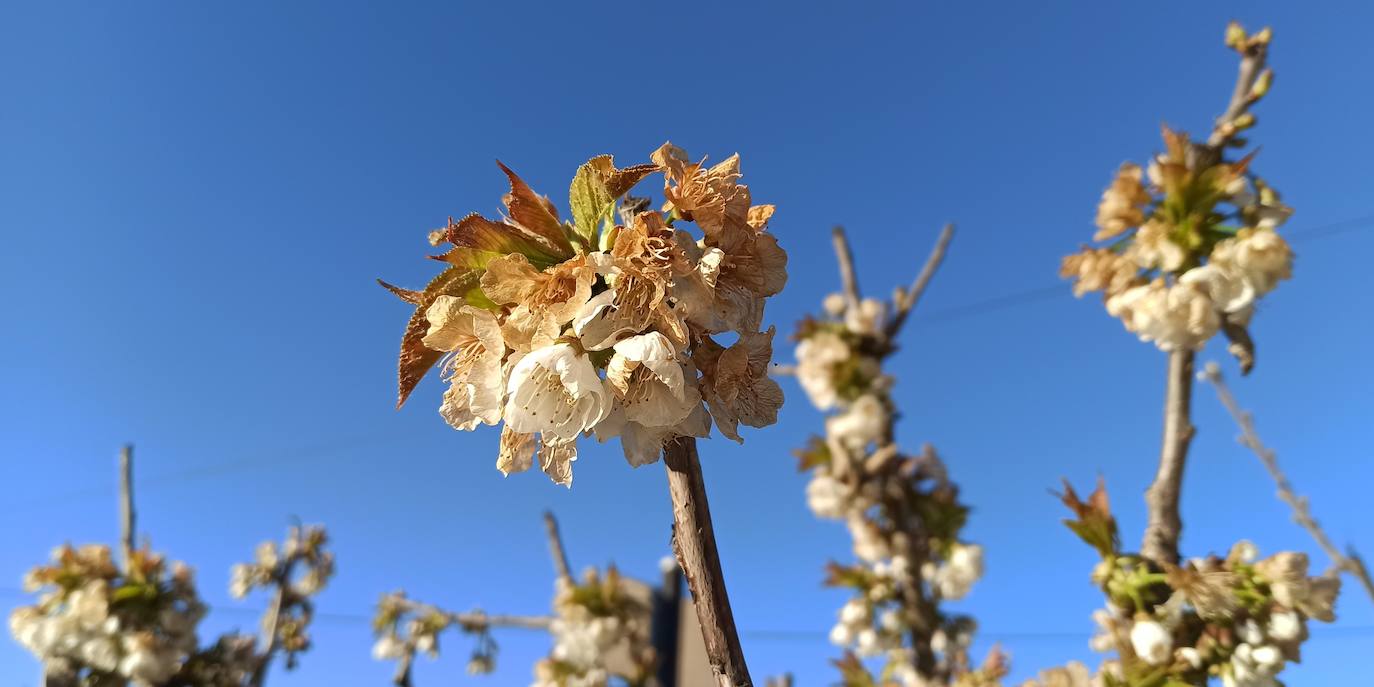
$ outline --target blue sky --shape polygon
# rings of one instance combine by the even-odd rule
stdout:
[[[137,442],[140,525],[158,549],[195,564],[213,613],[204,630],[255,626],[255,616],[226,595],[228,567],[297,517],[330,526],[340,574],[320,600],[315,651],[277,685],[384,684],[391,666],[371,662],[366,617],[379,593],[398,588],[445,606],[525,613],[546,611],[553,582],[538,513],[558,513],[575,567],[614,561],[630,573],[650,577],[667,549],[670,517],[662,467],[628,468],[614,446],[585,450],[570,492],[533,473],[504,479],[493,469],[496,432],[453,433],[435,413],[441,388],[431,379],[403,412],[392,411],[395,344],[408,311],[371,280],[420,285],[433,273],[423,235],[450,215],[496,211],[503,188],[497,156],[560,203],[575,166],[598,152],[637,162],[669,138],[695,155],[740,153],[756,199],[780,206],[772,226],[791,256],[791,282],[768,314],[784,330],[837,286],[827,233],[835,222],[849,226],[867,286],[876,294],[910,278],[945,220],[961,229],[894,362],[905,443],[934,442],[975,509],[968,535],[988,548],[988,576],[960,606],[1013,655],[1016,679],[1070,659],[1088,659],[1089,613],[1102,601],[1087,579],[1094,555],[1059,525],[1061,507],[1046,493],[1065,475],[1084,485],[1104,473],[1129,540],[1143,525],[1141,499],[1157,450],[1164,356],[1125,333],[1097,304],[1060,292],[993,309],[968,305],[1055,284],[1058,258],[1089,238],[1096,199],[1118,163],[1154,151],[1160,122],[1202,131],[1229,96],[1235,61],[1219,42],[1227,19],[1275,25],[1275,89],[1259,110],[1257,167],[1295,207],[1296,278],[1266,299],[1252,329],[1260,350],[1257,373],[1233,386],[1337,540],[1374,545],[1366,494],[1374,474],[1370,412],[1374,226],[1368,124],[1374,94],[1359,81],[1374,65],[1365,41],[1374,10],[1369,4],[1219,3],[631,3],[485,4],[15,2],[0,8],[0,322],[0,512],[0,599],[14,607],[21,574],[61,541],[111,541],[116,537],[114,455],[120,442]],[[811,518],[790,451],[819,427],[819,417],[792,382],[778,426],[748,434],[743,447],[716,437],[701,447],[731,593],[755,677],[791,670],[805,687],[833,680],[825,634],[844,595],[818,586],[825,560],[850,556],[843,526]],[[1186,550],[1201,555],[1248,536],[1264,550],[1311,549],[1206,387],[1201,389],[1184,503]],[[1333,628],[1318,628],[1289,684],[1346,685],[1374,644],[1374,607],[1351,588]],[[419,684],[523,684],[548,641],[537,634],[504,633],[498,674],[483,681],[463,676],[464,640],[450,639],[446,661],[418,665]],[[36,667],[15,643],[0,641],[0,673],[8,684],[35,684]]]

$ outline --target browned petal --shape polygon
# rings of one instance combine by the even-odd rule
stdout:
[[[766,226],[775,212],[776,208],[771,204],[759,205],[750,207],[748,211],[747,221],[748,225],[758,231],[762,231]]]
[[[577,456],[575,440],[564,443],[552,443],[541,440],[541,444],[538,454],[541,468],[555,483],[566,486],[570,486],[572,481],[572,464]]]
[[[491,260],[481,278],[481,290],[493,301],[499,304],[525,303],[536,291],[543,288],[548,279],[546,274],[534,268],[525,256],[518,254],[512,254]]]

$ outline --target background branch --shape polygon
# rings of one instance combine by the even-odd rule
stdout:
[[[1246,39],[1246,45],[1236,48],[1242,53],[1236,83],[1226,111],[1216,119],[1216,123],[1207,143],[1208,147],[1218,151],[1235,133],[1234,121],[1247,111],[1259,99],[1254,93],[1254,88],[1264,69],[1267,59],[1268,40]]]
[[[885,331],[885,335],[889,342],[896,337],[908,316],[920,299],[943,260],[954,233],[954,224],[945,224],[932,250],[911,286],[898,292],[894,299],[894,314]]]
[[[126,444],[121,449],[119,461],[120,480],[121,547],[125,573],[129,572],[132,564],[133,552],[135,548],[135,521],[136,517],[133,501],[133,489],[132,474],[133,448],[132,444]]]
[[[1191,350],[1176,350],[1169,353],[1166,388],[1163,437],[1158,472],[1146,495],[1148,519],[1141,549],[1142,556],[1160,564],[1176,564],[1179,559],[1179,541],[1182,529],[1180,506],[1182,482],[1188,449],[1195,430],[1190,421],[1190,407],[1195,353]]]
[[[1352,551],[1347,555],[1337,547],[1312,515],[1308,499],[1299,495],[1278,465],[1276,452],[1263,444],[1256,432],[1251,414],[1241,408],[1225,382],[1218,364],[1210,361],[1198,377],[1212,384],[1220,401],[1239,427],[1241,434],[1238,440],[1258,458],[1276,484],[1278,497],[1292,509],[1294,521],[1309,533],[1331,560],[1335,568],[1349,573],[1360,582],[1369,596],[1374,600],[1374,582],[1359,556]]]
[[[846,301],[846,307],[852,311],[857,312],[861,296],[851,250],[843,226],[837,226],[832,229],[832,241],[835,252],[840,273],[844,297]]]
[[[550,511],[545,511],[543,515],[551,555],[558,577],[571,583],[572,579],[569,562],[562,542],[557,521]]]
[[[752,685],[730,605],[716,543],[695,440],[691,437],[679,437],[665,444],[664,457],[674,518],[673,547],[691,592],[703,637],[706,654],[720,687],[748,687]]]

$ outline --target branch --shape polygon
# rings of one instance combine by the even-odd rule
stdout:
[[[894,300],[895,312],[885,331],[885,337],[889,342],[896,337],[908,316],[920,299],[941,264],[954,233],[954,224],[945,224],[936,243],[915,280],[909,288],[898,292]]]
[[[469,631],[498,627],[538,630],[547,630],[555,618],[551,616],[536,616],[499,614],[491,615],[479,610],[464,612],[449,612],[432,605],[396,596],[393,601],[408,612],[419,615],[436,615],[442,617],[449,622]]]
[[[1367,593],[1374,599],[1374,582],[1359,556],[1352,551],[1347,555],[1336,546],[1312,515],[1308,499],[1299,495],[1278,465],[1276,452],[1262,443],[1254,427],[1252,415],[1241,408],[1224,380],[1218,365],[1213,362],[1207,364],[1199,378],[1212,384],[1219,399],[1240,429],[1239,442],[1250,450],[1261,462],[1277,486],[1277,496],[1291,508],[1294,521],[1309,533],[1330,559],[1337,570],[1343,570],[1359,580]]]
[[[560,579],[571,582],[572,578],[569,562],[560,536],[558,524],[551,511],[545,511],[543,516],[551,555],[557,573]]]
[[[1218,117],[1207,143],[1208,147],[1218,151],[1235,133],[1234,121],[1248,110],[1259,98],[1253,94],[1254,87],[1263,72],[1267,57],[1268,40],[1249,39],[1244,39],[1245,45],[1236,47],[1241,54],[1241,61],[1239,66],[1237,80],[1229,103],[1224,113]]]
[[[861,297],[853,257],[843,226],[837,226],[832,229],[832,240],[839,268],[847,308],[852,312],[857,312]]]
[[[120,478],[120,503],[122,555],[126,574],[131,569],[135,544],[135,512],[133,502],[132,466],[133,456],[133,447],[130,443],[122,447],[119,460]]]
[[[1195,353],[1190,350],[1176,350],[1169,353],[1166,392],[1163,438],[1158,472],[1146,495],[1148,519],[1141,549],[1142,556],[1159,564],[1176,564],[1179,560],[1179,543],[1182,527],[1179,507],[1184,469],[1189,445],[1195,430],[1190,421],[1190,407]]]
[[[267,670],[279,646],[279,627],[281,617],[289,603],[288,597],[290,582],[296,562],[294,557],[286,556],[279,574],[274,581],[277,587],[272,603],[263,618],[260,656],[249,683],[251,687],[261,687],[265,681]],[[297,549],[300,545],[301,528],[297,527],[291,535],[296,538]]]
[[[664,457],[674,518],[673,539],[674,551],[687,580],[693,599],[703,637],[706,654],[720,687],[748,687],[752,685],[730,605],[716,543],[695,440],[690,437],[679,437],[666,444]]]

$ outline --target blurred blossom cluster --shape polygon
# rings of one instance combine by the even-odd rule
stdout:
[[[656,663],[656,656],[650,641],[651,611],[645,594],[636,594],[631,585],[638,585],[620,576],[614,566],[609,566],[604,577],[594,569],[586,570],[580,583],[565,579],[558,579],[554,607],[556,615],[550,628],[555,642],[550,656],[536,663],[534,687],[605,687],[613,677],[628,685],[646,685],[650,683]]]
[[[873,298],[854,301],[836,293],[825,300],[823,316],[804,320],[797,331],[796,375],[815,407],[827,412],[824,437],[815,437],[798,454],[801,469],[812,474],[805,496],[817,517],[846,521],[858,561],[850,565],[830,564],[827,585],[851,588],[855,595],[840,610],[829,639],[847,652],[838,664],[846,685],[889,684],[907,686],[945,684],[994,685],[1008,670],[1003,656],[995,651],[980,669],[971,666],[967,655],[975,626],[974,619],[941,611],[939,603],[964,598],[983,573],[983,549],[958,537],[968,514],[940,459],[928,447],[922,456],[904,456],[894,442],[895,409],[889,392],[894,380],[883,372],[883,362],[892,351],[895,309]],[[864,667],[863,660],[885,658],[877,679]]]
[[[285,652],[287,668],[294,667],[299,653],[309,648],[310,640],[307,630],[313,616],[313,604],[310,598],[320,592],[334,572],[334,555],[325,549],[327,534],[322,526],[291,527],[281,546],[268,540],[257,547],[254,562],[236,564],[231,570],[230,594],[237,598],[242,598],[255,589],[265,588],[275,590],[275,610],[271,610],[263,617],[264,633],[275,631],[275,636],[269,640]]]
[[[17,641],[37,657],[49,675],[62,675],[92,687],[186,685],[202,687],[242,687],[270,658],[270,652],[261,652],[253,635],[225,634],[207,647],[200,647],[195,629],[207,611],[196,590],[191,569],[179,561],[171,563],[147,549],[135,550],[122,568],[114,563],[108,546],[90,545],[77,548],[62,546],[54,551],[51,564],[34,568],[25,578],[25,591],[41,593],[36,604],[17,608],[10,616],[10,630]],[[303,628],[308,614],[291,636],[295,645],[282,638],[289,653],[305,649]],[[256,586],[278,586],[279,577],[268,576],[252,583]],[[314,543],[317,559],[329,556],[318,549],[324,538],[321,530]],[[300,591],[300,604],[322,584],[326,571],[311,591]]]
[[[741,183],[738,155],[711,167],[689,160],[683,150],[667,143],[652,154],[653,163],[618,170],[609,156],[596,157],[579,168],[570,188],[571,221],[561,220],[553,204],[504,166],[511,188],[504,198],[505,216],[495,221],[473,213],[431,234],[431,244],[450,246],[438,259],[449,266],[421,292],[383,285],[417,307],[403,338],[400,357],[400,401],[436,363],[448,384],[439,413],[460,431],[504,422],[496,467],[504,474],[530,469],[537,455],[542,470],[559,484],[570,485],[578,437],[593,434],[602,442],[619,436],[626,459],[635,466],[657,461],[665,442],[676,437],[707,437],[713,418],[722,435],[741,442],[738,426],[764,427],[775,422],[783,394],[768,374],[774,330],[761,331],[765,299],[779,292],[786,281],[786,254],[766,229],[774,207],[752,204],[749,188]],[[660,211],[650,210],[648,200],[624,195],[652,173],[663,173],[665,201]],[[685,230],[688,223],[696,224],[700,238]],[[724,346],[714,336],[734,341]]]
[[[556,584],[553,617],[490,616],[482,612],[454,613],[408,599],[401,591],[383,596],[374,619],[374,629],[378,637],[373,649],[374,659],[399,661],[395,684],[410,685],[410,664],[418,652],[437,659],[440,651],[439,635],[453,628],[476,638],[468,663],[469,674],[492,673],[499,648],[490,632],[496,625],[547,629],[554,640],[550,655],[535,664],[533,687],[607,687],[613,679],[628,685],[649,685],[657,661],[650,641],[650,612],[648,588],[641,583],[623,578],[612,565],[604,575],[588,568],[580,583],[560,577]]]
[[[1164,150],[1143,167],[1129,162],[1122,165],[1102,198],[1097,211],[1095,243],[1063,259],[1060,276],[1072,280],[1075,296],[1101,290],[1108,313],[1120,319],[1128,330],[1165,351],[1199,349],[1219,331],[1226,333],[1244,370],[1253,365],[1253,348],[1247,328],[1259,299],[1291,276],[1293,253],[1288,244],[1276,231],[1292,214],[1275,189],[1251,170],[1255,153],[1229,160],[1227,151],[1249,145],[1239,134],[1256,124],[1248,109],[1268,93],[1273,75],[1267,68],[1257,74],[1206,142],[1194,142],[1186,134],[1163,128]],[[1227,44],[1247,59],[1262,61],[1272,35],[1268,28],[1250,37],[1234,23],[1227,32]]]
[[[1334,606],[1341,582],[1335,572],[1309,577],[1307,555],[1285,551],[1260,560],[1255,545],[1244,541],[1234,545],[1225,558],[1214,556],[1190,560],[1180,565],[1160,565],[1135,554],[1120,552],[1118,532],[1105,490],[1100,486],[1085,502],[1067,485],[1063,498],[1076,516],[1065,523],[1103,557],[1091,576],[1107,597],[1107,606],[1093,615],[1100,631],[1090,642],[1095,651],[1116,652],[1117,658],[1105,661],[1095,677],[1081,664],[1051,671],[1035,684],[1106,687],[1204,686],[1217,677],[1225,687],[1281,687],[1277,676],[1289,662],[1299,661],[1309,620],[1334,622]]]

